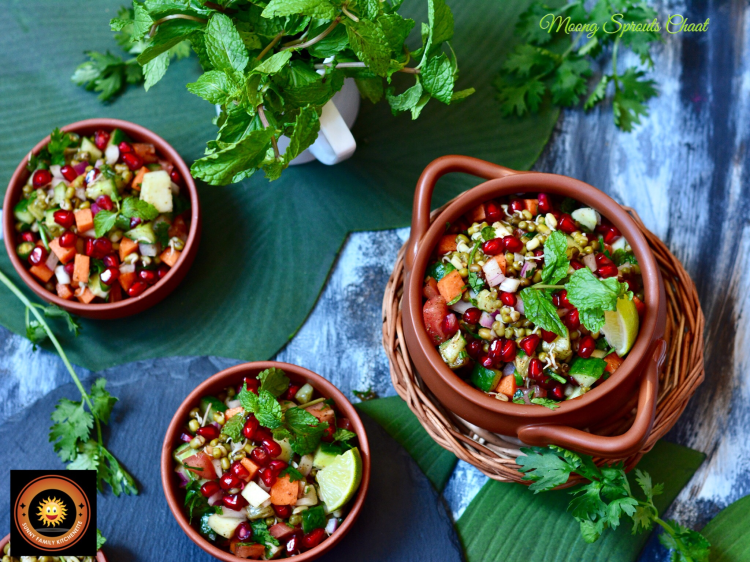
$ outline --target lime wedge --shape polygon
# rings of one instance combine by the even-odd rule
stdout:
[[[630,351],[636,339],[639,329],[639,319],[636,307],[632,300],[622,296],[618,301],[616,311],[605,311],[605,324],[601,331],[604,335],[607,341],[615,350],[618,356],[623,357]]]
[[[332,512],[340,508],[354,496],[360,484],[362,475],[362,461],[357,448],[352,448],[336,458],[332,463],[318,472],[316,478],[319,485],[321,498],[325,503],[328,512]]]

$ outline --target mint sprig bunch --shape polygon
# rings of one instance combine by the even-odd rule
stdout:
[[[516,26],[516,33],[523,41],[509,55],[496,82],[502,112],[506,115],[536,113],[546,99],[559,107],[574,107],[585,97],[584,107],[587,111],[603,101],[610,91],[615,124],[624,131],[629,132],[648,114],[647,101],[657,95],[654,81],[646,78],[646,70],[653,69],[650,47],[663,39],[657,30],[620,33],[620,26],[629,23],[647,25],[657,17],[656,11],[644,2],[631,0],[597,0],[590,10],[586,9],[584,0],[576,0],[556,9],[541,2],[534,2],[520,17]],[[629,66],[622,72],[618,72],[618,58],[621,48],[628,48],[639,57],[641,67]],[[611,71],[603,72],[595,84],[590,84],[594,66],[606,66],[607,56],[611,56]],[[572,25],[589,26],[586,31],[565,33],[566,23]],[[619,23],[612,22],[613,14],[622,14]]]
[[[633,534],[652,529],[655,524],[661,526],[664,532],[658,536],[660,541],[666,548],[673,550],[671,560],[675,562],[709,562],[710,543],[700,534],[673,521],[665,521],[659,517],[659,512],[653,498],[663,492],[663,484],[653,484],[649,474],[636,469],[636,481],[643,494],[643,498],[636,497],[631,488],[622,462],[612,465],[596,466],[590,456],[578,454],[556,446],[521,448],[524,455],[516,459],[525,480],[533,482],[528,488],[535,493],[548,491],[567,482],[570,475],[575,473],[590,481],[570,491],[573,497],[567,509],[579,523],[582,537],[588,543],[596,542],[607,528],[617,528],[624,516],[631,518],[633,523]]]

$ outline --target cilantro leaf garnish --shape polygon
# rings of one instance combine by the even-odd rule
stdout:
[[[556,307],[553,305],[551,297],[545,292],[535,289],[532,287],[528,287],[519,292],[524,305],[524,314],[532,323],[541,328],[548,331],[553,332],[562,337],[567,337],[568,333],[567,329],[558,316]]]
[[[269,546],[279,546],[279,541],[270,534],[267,525],[263,519],[257,519],[250,522],[253,531],[252,538],[252,543],[260,544],[266,546],[266,554],[269,555],[270,550]]]
[[[560,231],[554,231],[547,239],[544,244],[544,267],[542,271],[542,283],[551,285],[555,285],[567,276],[570,263],[567,253],[568,244],[566,235]]]
[[[98,238],[104,237],[115,225],[118,214],[116,211],[112,211],[100,210],[94,217],[95,236]]]
[[[197,480],[191,480],[186,487],[186,493],[184,505],[188,513],[189,521],[192,522],[193,518],[200,518],[207,514],[212,514],[217,512],[217,507],[208,505],[208,499],[200,492],[201,486]]]
[[[485,285],[485,281],[481,278],[479,276],[477,272],[469,271],[468,281],[469,285],[475,293],[479,293],[483,289]],[[472,265],[476,252],[481,242],[480,240],[477,240],[474,245],[470,254],[469,259],[467,266],[468,268]],[[492,229],[493,233],[494,235],[494,229]],[[483,231],[483,237],[484,235],[484,229]]]
[[[356,437],[356,433],[342,428],[338,428],[333,435],[333,441],[347,441]]]
[[[282,471],[279,475],[281,476],[288,475],[291,482],[300,481],[305,481],[305,476],[303,475],[296,469],[290,465]]]
[[[104,544],[105,544],[107,539],[104,537],[99,529],[97,529],[97,537],[96,541],[97,547],[97,551],[101,549]]]

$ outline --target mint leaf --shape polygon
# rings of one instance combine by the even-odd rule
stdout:
[[[398,53],[401,49],[405,41],[415,24],[414,20],[404,18],[397,13],[381,14],[377,19],[377,22],[381,27],[388,43],[392,51]]]
[[[450,103],[454,88],[455,78],[452,66],[447,56],[443,52],[439,55],[428,59],[427,64],[422,68],[421,79],[424,89],[432,95],[433,97],[446,104]]]
[[[226,422],[222,428],[221,433],[231,439],[233,443],[238,443],[242,441],[242,433],[245,423],[245,416],[240,414],[236,414],[228,420]]]
[[[146,63],[143,67],[143,72],[145,80],[144,85],[145,90],[147,91],[162,79],[168,68],[170,60],[170,56],[169,52],[165,52]]]
[[[327,0],[271,0],[262,12],[263,18],[271,18],[281,16],[287,16],[300,14],[320,19],[333,20],[336,16],[336,11],[333,5]]]
[[[393,95],[393,88],[388,88],[386,91],[386,98],[391,108],[393,114],[395,115],[399,112],[413,109],[418,104],[423,92],[423,88],[420,82],[418,80],[415,85],[411,87],[401,94],[397,95]]]
[[[342,428],[338,428],[335,432],[333,436],[333,441],[347,441],[356,437],[356,433]]]
[[[618,299],[623,296],[632,299],[632,293],[628,289],[628,285],[624,283],[619,283],[615,277],[601,280],[595,277],[589,268],[583,268],[574,272],[565,286],[567,291],[570,303],[578,309],[583,323],[589,330],[596,331],[603,325],[604,321],[603,317],[604,311],[612,311],[616,309]],[[599,325],[598,329],[593,327]]]
[[[390,48],[382,28],[376,23],[363,19],[356,23],[346,18],[344,22],[347,28],[350,45],[357,57],[369,67],[372,72],[380,76],[386,76],[390,65]]]
[[[626,263],[638,264],[638,261],[633,252],[629,252],[624,249],[620,248],[613,253],[612,259],[618,267]]]
[[[372,76],[374,77],[360,78],[355,78],[355,82],[362,97],[374,103],[376,103],[382,99],[384,95],[383,81],[381,77]]]
[[[293,407],[286,411],[284,417],[284,425],[291,436],[290,442],[294,452],[301,455],[308,454],[314,451],[319,444],[324,431],[328,428],[328,423],[319,423],[317,419],[313,415],[306,411],[297,407]]]
[[[250,175],[259,167],[266,157],[266,153],[271,147],[271,138],[274,133],[272,128],[249,132],[241,141],[224,145],[221,149],[194,162],[191,168],[191,172],[195,177],[213,185],[227,185],[241,180]]]
[[[301,110],[295,121],[293,133],[290,138],[290,142],[284,154],[284,160],[287,165],[290,162],[315,142],[318,136],[320,128],[319,118],[316,110],[309,106]]]
[[[185,19],[173,19],[160,24],[156,33],[149,44],[137,58],[139,64],[144,65],[158,56],[189,37],[194,32],[203,28],[204,23]]]
[[[94,222],[96,237],[99,238],[104,237],[115,225],[118,213],[114,211],[109,211],[101,210],[94,217]]]
[[[220,105],[225,105],[231,101],[239,98],[241,93],[238,87],[225,71],[213,70],[201,75],[197,81],[187,85],[187,89],[192,93],[200,97],[213,104]]]
[[[568,243],[566,235],[560,231],[554,231],[547,239],[544,244],[544,267],[542,271],[542,283],[551,285],[555,285],[567,276],[570,263],[567,254]]]
[[[548,331],[553,332],[562,337],[567,337],[568,331],[557,314],[557,309],[552,303],[551,297],[542,291],[530,287],[522,290],[520,295],[524,305],[524,313],[527,318],[537,326]]]
[[[160,214],[152,204],[135,197],[128,197],[123,201],[122,212],[123,216],[130,218],[139,218],[143,220],[148,221],[155,219]]]
[[[282,394],[289,388],[290,381],[282,369],[275,368],[263,370],[257,377],[260,382],[261,382],[260,389],[267,391],[276,397],[280,396]]]
[[[205,43],[208,56],[216,70],[235,70],[242,73],[250,60],[244,43],[233,23],[229,17],[221,13],[214,13],[208,23],[205,30]]]
[[[133,4],[133,12],[131,38],[131,42],[135,42],[141,40],[150,30],[154,22],[146,8],[141,4],[134,1]],[[120,24],[119,22],[123,22],[126,20],[118,20],[117,26],[119,27],[118,31],[122,30],[125,26]]]
[[[252,70],[255,72],[266,74],[276,74],[286,65],[291,58],[292,54],[292,50],[287,50],[276,53],[262,62]]]
[[[437,50],[443,42],[448,41],[453,38],[454,26],[454,21],[452,13],[446,4],[444,0],[428,0],[428,24],[427,26],[428,34],[425,40],[422,62],[426,60],[431,53]]]

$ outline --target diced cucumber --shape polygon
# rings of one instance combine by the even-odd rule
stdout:
[[[464,349],[466,345],[466,341],[465,339],[459,330],[451,339],[439,345],[439,351],[444,362],[451,366],[457,363],[460,354]]]
[[[227,539],[232,539],[238,526],[243,520],[239,518],[227,517],[216,514],[213,514],[208,517],[208,525],[215,533]]]
[[[60,209],[58,207],[53,209],[48,209],[45,213],[45,218],[44,223],[53,239],[60,236],[64,233],[65,229],[55,221],[54,217],[54,213]]]
[[[118,195],[117,188],[112,178],[103,177],[86,188],[86,194],[87,198],[94,200],[102,195],[107,195],[111,198],[115,199]]]
[[[294,397],[296,401],[300,404],[304,404],[311,401],[314,390],[312,386],[306,383],[298,390]]]
[[[598,214],[594,209],[588,207],[584,207],[574,211],[570,214],[572,218],[590,231],[594,230],[599,222],[600,218]]]
[[[293,453],[290,443],[288,439],[284,439],[276,442],[280,445],[282,451],[277,458],[287,463],[287,465],[290,461]]]
[[[204,417],[209,405],[211,405],[211,412],[224,412],[228,409],[224,402],[213,396],[208,396],[201,399],[200,407],[201,415]]]
[[[456,269],[452,264],[448,263],[437,262],[427,269],[427,275],[434,278],[436,281],[440,281],[443,277],[452,271]]]
[[[156,236],[153,230],[152,223],[148,222],[147,223],[143,223],[125,233],[126,237],[136,242],[143,242],[149,244],[156,244]]]
[[[333,462],[337,456],[341,454],[340,450],[331,446],[326,443],[321,443],[317,450],[313,459],[313,467],[320,469],[325,468]]]
[[[89,280],[88,287],[91,292],[94,296],[106,299],[109,294],[109,288],[102,284],[99,276],[100,275],[96,274],[91,276]]]
[[[114,129],[111,134],[109,140],[108,145],[118,145],[122,142],[128,142],[129,138],[125,132],[120,129]]]
[[[150,163],[152,164],[147,164],[146,167],[151,171],[157,171],[162,170],[162,168],[160,164],[156,163]]]
[[[28,200],[30,201],[27,207],[28,212],[37,220],[40,221],[44,220],[44,217],[46,208],[46,204],[43,199],[34,198],[33,200]]]
[[[516,371],[520,374],[522,378],[526,378],[528,375],[528,369],[531,359],[523,350],[518,350],[516,357],[514,361]]]
[[[102,158],[102,152],[97,148],[95,144],[91,142],[88,138],[84,137],[83,136],[81,144],[81,152],[86,152],[90,155],[92,163],[97,160]]]
[[[35,219],[34,215],[29,211],[29,205],[31,201],[28,199],[22,199],[14,208],[14,215],[17,220],[21,222],[29,225],[33,223]]]
[[[568,394],[566,391],[566,400],[570,400],[578,397],[584,394],[585,392],[584,388],[580,386],[573,388],[573,390]]]
[[[66,188],[65,184],[61,182],[56,185],[54,189],[54,203],[58,206],[62,205],[66,198]]]
[[[146,173],[143,178],[140,194],[140,199],[152,204],[160,213],[171,213],[173,209],[173,195],[171,189],[171,180],[167,172],[163,170]]]
[[[490,392],[496,387],[502,375],[502,374],[499,370],[487,368],[477,363],[472,372],[470,380],[473,385],[484,392]]]
[[[22,260],[26,260],[30,254],[33,250],[35,246],[32,242],[23,242],[17,246],[16,249],[17,254]]]
[[[587,358],[577,357],[571,364],[569,371],[569,375],[582,387],[588,388],[592,386],[604,373],[607,363],[603,359],[593,358]]]
[[[174,450],[173,454],[173,458],[179,463],[183,463],[185,459],[189,458],[195,454],[195,450],[191,448],[189,443],[184,443]]]

